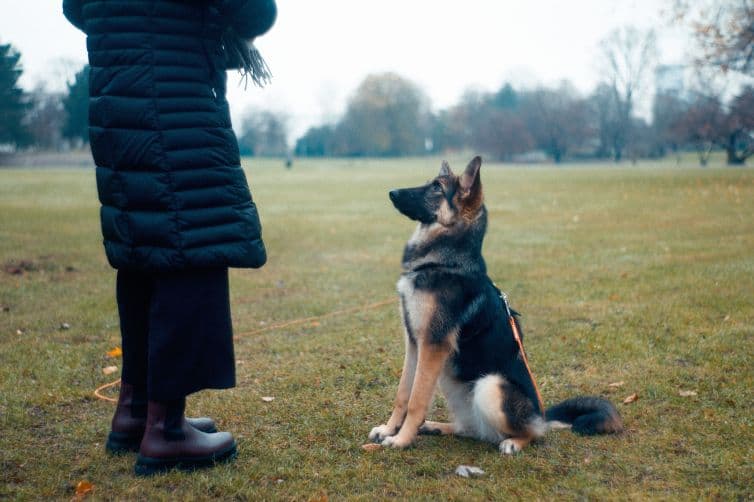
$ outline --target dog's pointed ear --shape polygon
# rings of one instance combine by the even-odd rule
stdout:
[[[464,197],[468,196],[480,190],[481,189],[480,170],[482,160],[480,156],[475,156],[470,162],[463,173],[460,178],[460,187]]]
[[[454,174],[453,173],[447,161],[443,160],[438,176],[451,176]]]

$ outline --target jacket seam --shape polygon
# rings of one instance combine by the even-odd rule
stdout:
[[[176,240],[177,246],[176,250],[181,262],[178,266],[180,268],[185,264],[186,260],[184,252],[184,244],[180,229],[180,221],[178,215],[178,199],[175,189],[175,184],[165,146],[164,130],[162,130],[160,114],[157,99],[157,87],[155,66],[156,66],[154,45],[155,43],[155,34],[153,31],[149,33],[149,38],[151,43],[149,52],[151,60],[150,69],[152,93],[151,94],[152,107],[156,123],[162,163],[167,178],[171,196],[171,219],[174,225],[173,232]],[[155,4],[149,12],[150,21],[150,25],[154,25],[154,16]]]

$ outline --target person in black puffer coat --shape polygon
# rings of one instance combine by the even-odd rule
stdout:
[[[260,267],[267,261],[259,219],[240,161],[225,94],[227,68],[244,67],[256,83],[266,81],[266,67],[249,42],[271,28],[277,12],[274,0],[63,0],[63,14],[86,34],[90,71],[89,132],[101,208],[100,215],[106,256],[117,272],[116,291],[122,337],[123,363],[121,390],[107,443],[110,453],[138,450],[136,474],[150,474],[174,467],[193,469],[236,457],[236,445],[230,433],[216,432],[213,420],[184,418],[185,396],[202,389],[233,387],[235,376],[228,284],[228,267]]]

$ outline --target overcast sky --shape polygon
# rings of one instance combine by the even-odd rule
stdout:
[[[336,119],[360,81],[369,73],[393,71],[415,82],[427,93],[435,110],[454,104],[467,88],[495,91],[505,80],[519,85],[554,84],[566,78],[587,94],[599,80],[598,44],[612,29],[627,25],[658,28],[659,60],[665,64],[683,61],[686,41],[682,29],[669,26],[663,13],[669,0],[471,0],[448,2],[429,0],[279,0],[277,25],[256,43],[274,73],[273,83],[263,91],[250,85],[245,91],[234,73],[229,74],[229,96],[236,125],[245,107],[257,106],[283,112],[290,116],[294,139],[310,125]],[[30,89],[43,80],[50,89],[60,88],[68,75],[86,61],[85,37],[62,17],[62,0],[0,0],[0,43],[11,43],[20,50],[25,73],[21,84]]]

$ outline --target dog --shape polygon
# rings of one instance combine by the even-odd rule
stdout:
[[[480,175],[481,157],[477,155],[457,177],[444,161],[437,177],[423,186],[391,190],[388,195],[398,212],[419,223],[403,251],[402,272],[397,285],[405,337],[405,358],[392,413],[387,423],[372,428],[368,438],[386,447],[405,448],[414,443],[418,434],[453,434],[496,443],[503,454],[515,454],[551,429],[569,428],[580,434],[618,433],[623,429],[622,420],[616,408],[607,400],[597,397],[578,397],[569,399],[544,411],[534,379],[529,370],[522,344],[517,342],[513,331],[521,332],[517,313],[510,310],[503,296],[488,276],[481,246],[488,226]],[[425,420],[438,382],[454,421],[442,423]]]

